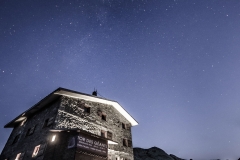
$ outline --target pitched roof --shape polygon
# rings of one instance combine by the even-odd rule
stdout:
[[[47,105],[48,104],[54,101],[60,97],[60,96],[64,96],[82,99],[90,101],[102,103],[111,105],[112,106],[117,110],[130,122],[132,126],[138,125],[138,123],[122,106],[116,101],[110,100],[103,98],[87,94],[71,90],[63,88],[58,88],[40,101],[36,104],[18,116],[10,122],[3,127],[7,128],[11,128],[18,124],[28,117],[33,115],[40,110],[46,107]]]

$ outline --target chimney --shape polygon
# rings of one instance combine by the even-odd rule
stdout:
[[[94,90],[92,93],[93,96],[97,96],[97,90]]]

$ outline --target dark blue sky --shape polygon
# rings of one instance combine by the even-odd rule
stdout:
[[[95,87],[103,97],[117,101],[139,122],[139,126],[133,127],[133,143],[134,147],[148,148],[154,146],[160,147],[167,152],[186,159],[195,158],[208,159],[212,158],[235,159],[240,157],[240,41],[240,1],[236,0],[122,0],[50,0],[26,0],[22,1],[6,0],[0,0],[0,7],[0,124],[0,149],[1,151],[12,129],[4,129],[3,126],[15,117],[36,103],[58,87],[62,87],[90,94]]]

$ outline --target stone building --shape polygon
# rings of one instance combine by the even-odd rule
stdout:
[[[13,128],[12,132],[0,156],[0,160],[28,160],[32,159],[39,160],[133,160],[132,136],[131,131],[132,126],[138,125],[137,121],[129,114],[128,114],[118,102],[98,97],[96,91],[91,95],[86,94],[62,88],[58,88],[32,107],[18,116],[6,125],[5,128]]]

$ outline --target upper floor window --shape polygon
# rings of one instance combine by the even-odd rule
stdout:
[[[130,130],[130,125],[125,123],[122,123],[122,128],[125,129]]]
[[[26,118],[21,122],[20,126],[23,126],[27,120],[27,118]]]
[[[90,107],[88,107],[84,106],[84,111],[85,113],[89,113],[90,115]]]
[[[26,136],[32,135],[34,133],[36,126],[36,125],[28,129]]]
[[[127,144],[127,139],[124,138],[123,141],[123,146],[127,146],[125,147],[129,146]]]
[[[36,146],[35,146],[32,156],[32,157],[36,157],[39,151],[40,147],[40,145]]]
[[[23,160],[24,156],[25,153],[18,153],[15,159],[16,160]]]
[[[126,129],[126,124],[124,123],[122,123],[122,129]]]
[[[102,115],[102,120],[106,121],[106,114],[104,112]]]
[[[132,147],[132,141],[125,138],[123,140],[123,146],[130,147]]]
[[[130,140],[128,140],[128,147],[132,147],[132,141]]]
[[[54,120],[54,117],[53,117],[46,119],[44,122],[43,128],[47,127],[53,124]]]
[[[33,157],[39,156],[43,155],[45,148],[46,145],[44,144],[39,145],[35,146],[32,156]]]

